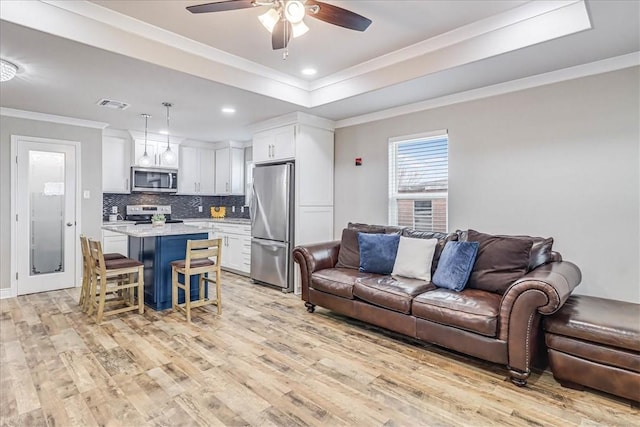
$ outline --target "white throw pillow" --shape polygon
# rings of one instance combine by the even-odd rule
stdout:
[[[431,269],[433,258],[438,239],[430,239],[410,238],[401,236],[393,269],[392,274],[405,277],[431,281]]]

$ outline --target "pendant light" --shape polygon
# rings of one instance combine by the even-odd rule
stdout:
[[[168,102],[163,102],[163,106],[165,106],[167,110],[167,146],[166,151],[162,153],[162,161],[163,165],[173,165],[176,161],[176,157],[175,153],[171,150],[170,143],[170,138],[169,123],[170,125],[169,108],[173,105]]]
[[[141,115],[145,120],[145,139],[144,152],[143,156],[139,159],[138,164],[141,166],[151,166],[153,162],[147,152],[147,133],[148,119],[152,116],[148,114],[141,114]]]

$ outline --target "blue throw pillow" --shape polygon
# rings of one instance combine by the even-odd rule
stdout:
[[[400,238],[400,234],[371,234],[358,232],[358,240],[360,252],[360,260],[359,271],[380,274],[391,274],[393,269],[399,244]]]
[[[479,242],[448,241],[444,247],[435,272],[432,279],[432,283],[436,286],[441,288],[445,288],[457,291],[462,291],[465,287],[473,269],[479,246]]]

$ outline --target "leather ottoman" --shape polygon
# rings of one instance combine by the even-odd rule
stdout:
[[[567,387],[581,389],[586,386],[640,403],[640,304],[605,299],[587,296],[574,295],[570,297],[558,312],[544,318],[545,340],[548,348],[549,364],[554,377],[560,384]]]

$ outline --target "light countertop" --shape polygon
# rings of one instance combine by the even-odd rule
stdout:
[[[250,219],[244,218],[183,218],[183,221],[188,222],[207,222],[220,223],[239,224],[243,224],[250,225],[251,222]]]
[[[161,226],[154,226],[146,224],[135,225],[131,223],[124,224],[122,221],[118,224],[107,223],[109,222],[103,224],[102,229],[123,234],[134,237],[151,237],[175,235],[195,234],[202,233],[207,233],[212,230],[208,227],[203,227],[185,224],[183,223],[172,223]]]

